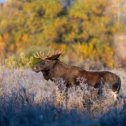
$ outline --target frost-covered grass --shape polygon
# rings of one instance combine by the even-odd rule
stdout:
[[[72,126],[77,125],[75,126],[82,125],[104,126],[121,125],[119,126],[125,125],[126,121],[125,122],[126,114],[125,110],[126,108],[125,100],[126,92],[125,94],[126,88],[126,78],[125,76],[126,72],[122,70],[114,70],[113,72],[117,74],[121,77],[122,83],[122,89],[120,93],[121,96],[118,101],[115,102],[114,96],[112,92],[107,87],[103,87],[101,95],[97,95],[98,90],[88,86],[84,83],[84,79],[82,78],[79,79],[81,86],[75,88],[75,87],[70,88],[68,92],[68,102],[66,110],[65,98],[65,94],[64,90],[65,90],[64,82],[61,78],[55,81],[57,82],[45,81],[41,73],[36,73],[29,69],[25,70],[21,69],[9,69],[1,66],[0,71],[0,126],[38,126],[42,125],[49,126],[47,125],[57,126],[61,125]]]

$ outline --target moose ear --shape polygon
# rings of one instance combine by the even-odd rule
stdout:
[[[46,58],[46,59],[51,60],[56,60],[60,57],[61,53],[57,54],[55,54],[51,56]]]

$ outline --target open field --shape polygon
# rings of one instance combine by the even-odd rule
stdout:
[[[0,126],[78,126],[126,126],[126,45],[126,0],[49,0],[0,0]],[[78,66],[83,69],[90,70],[106,70],[111,71],[119,76],[120,76],[122,84],[121,89],[118,96],[108,88],[108,86],[114,89],[119,89],[120,79],[117,77],[110,74],[100,76],[97,74],[88,75],[87,72],[82,71],[74,67],[69,67],[69,65],[74,65]],[[69,88],[68,92],[68,96],[66,99],[66,89],[64,80],[60,78],[52,78],[55,77],[60,77],[62,76],[68,85],[71,84],[76,81],[76,87]],[[61,65],[55,67],[58,62],[54,62],[60,60],[62,62],[68,64],[68,67],[64,67]],[[99,89],[94,88],[89,86],[86,82],[99,87]],[[43,70],[44,76],[40,73],[36,73],[32,71],[31,66],[35,72]],[[44,80],[49,78],[56,79],[55,82]],[[119,81],[113,84],[111,84],[115,79]],[[59,51],[63,53],[55,54]],[[34,55],[38,53],[38,57]],[[80,84],[78,87],[78,80]],[[89,81],[85,81],[86,78]]]
[[[114,97],[111,91],[107,90],[104,88],[101,96],[96,96],[97,90],[93,88],[86,86],[81,79],[81,88],[79,87],[76,89],[73,88],[69,89],[68,109],[66,109],[64,93],[64,88],[65,88],[63,80],[57,80],[56,84],[50,81],[44,80],[41,73],[35,73],[29,69],[26,70],[22,69],[9,69],[1,66],[0,71],[0,125],[3,126],[36,126],[43,125],[47,126],[51,124],[56,126],[63,125],[72,125],[70,126],[77,125],[86,125],[100,126],[100,125],[104,126],[121,125],[119,126],[125,125],[126,121],[125,122],[126,115],[125,108],[126,110],[125,103],[126,78],[125,76],[126,72],[123,70],[114,70],[113,72],[117,74],[121,77],[122,83],[122,87],[119,100],[115,103]],[[60,87],[60,91],[59,88],[57,88]]]

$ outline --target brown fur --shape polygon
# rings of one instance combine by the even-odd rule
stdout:
[[[58,59],[60,55],[54,55],[52,56],[47,58],[43,60],[42,60],[32,67],[35,72],[42,72],[45,79],[47,80],[51,79],[50,80],[54,81],[54,79],[59,78],[60,78],[64,79],[66,83],[66,87],[75,86],[79,84],[77,80],[78,77],[82,77],[86,79],[85,83],[96,88],[100,87],[101,84],[109,84],[109,86],[113,91],[118,93],[120,89],[121,85],[121,81],[119,77],[115,74],[111,72],[105,71],[94,72],[92,71],[87,71],[80,68],[81,67],[72,66],[65,64]]]

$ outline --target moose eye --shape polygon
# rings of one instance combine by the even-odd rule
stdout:
[[[45,62],[41,62],[42,65],[45,65]]]

